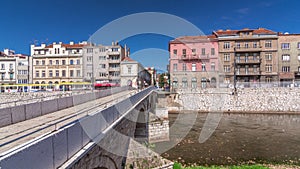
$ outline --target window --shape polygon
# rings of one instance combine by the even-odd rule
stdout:
[[[36,65],[39,65],[39,60],[36,60]]]
[[[240,49],[240,43],[238,42],[236,42],[236,48],[239,49]]]
[[[197,80],[194,76],[191,81],[191,87],[195,89],[196,87],[197,89]]]
[[[112,52],[118,52],[118,48],[112,48]]]
[[[45,77],[45,73],[46,74],[44,69],[43,71],[42,69],[42,77]]]
[[[173,81],[173,87],[176,88],[178,87],[178,82],[177,78],[174,78]]]
[[[87,48],[87,53],[93,53],[93,48]]]
[[[74,63],[74,61],[72,60],[70,60],[70,65],[73,65]]]
[[[282,72],[290,72],[290,67],[288,66],[282,66]]]
[[[173,70],[174,72],[177,71],[177,64],[175,64],[177,63],[173,64]]]
[[[183,63],[182,66],[182,71],[186,71],[187,70],[186,63]]]
[[[196,71],[196,63],[192,63],[192,71]]]
[[[230,72],[230,65],[224,65],[224,72]]]
[[[283,55],[282,56],[282,61],[289,61],[290,59],[290,55],[286,54],[285,54]]]
[[[267,83],[271,83],[272,81],[272,77],[267,76],[265,79],[265,80]]]
[[[42,60],[42,65],[45,65],[45,60]]]
[[[13,64],[9,64],[9,69],[13,69]]]
[[[211,71],[215,71],[215,63],[213,61],[211,64]]]
[[[257,48],[257,42],[253,42],[253,48]]]
[[[105,52],[107,50],[104,48],[99,48],[99,52]]]
[[[281,49],[290,49],[290,43],[282,43],[281,45]]]
[[[56,70],[56,77],[59,77],[59,70]]]
[[[76,70],[76,73],[77,77],[81,77],[81,71],[80,70]]]
[[[186,57],[186,49],[182,49],[182,53],[183,57]]]
[[[62,70],[62,77],[66,77],[66,70]]]
[[[215,48],[211,48],[211,55],[215,55]]]
[[[74,77],[74,70],[70,70],[70,77]]]
[[[300,43],[299,41],[297,45],[298,49],[300,49]]]
[[[99,64],[100,68],[106,69],[104,68],[106,68],[106,64]]]
[[[224,42],[223,48],[226,49],[230,49],[230,42]]]
[[[89,77],[92,77],[92,73],[87,73],[88,78]]]
[[[257,71],[257,65],[253,65],[253,72],[256,73]]]
[[[269,61],[272,60],[272,53],[266,53],[265,55],[265,59]]]
[[[1,64],[1,70],[4,70],[5,68],[5,64]]]
[[[267,40],[265,43],[265,47],[268,48],[272,48],[272,41],[271,40]]]
[[[192,55],[194,55],[195,57],[196,53],[196,49],[192,49]]]
[[[80,65],[80,59],[77,59],[77,65]]]
[[[128,74],[131,74],[132,72],[132,67],[130,66],[128,66]]]
[[[99,60],[106,60],[106,56],[99,56]]]
[[[36,77],[39,77],[39,71],[36,71]]]
[[[66,60],[62,60],[62,65],[66,65]]]
[[[9,75],[11,81],[13,79],[14,75],[15,74],[11,73]]]
[[[298,54],[298,59],[300,62],[300,54]]]
[[[59,60],[56,60],[56,65],[59,65]]]
[[[266,64],[265,69],[266,67],[266,72],[272,72],[272,65],[270,64]]]
[[[300,72],[300,66],[298,66],[298,72]]]
[[[202,48],[201,51],[201,55],[205,55],[205,48]]]
[[[202,63],[202,71],[206,71],[206,67],[205,63]]]
[[[249,48],[249,43],[247,42],[245,42],[245,47],[246,49]]]
[[[229,53],[225,53],[224,56],[224,61],[230,61],[230,54]]]
[[[187,78],[183,78],[182,81],[182,88],[187,88],[188,86]]]
[[[53,71],[51,70],[49,70],[49,77],[53,77]]]
[[[90,56],[88,56],[87,59],[88,62],[91,62],[92,61],[92,57]]]
[[[52,60],[49,60],[49,65],[52,65]]]
[[[104,72],[99,72],[99,76],[102,77],[106,77],[106,73]]]

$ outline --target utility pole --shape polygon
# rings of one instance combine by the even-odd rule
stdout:
[[[237,93],[236,82],[237,82],[236,73],[236,49],[234,46],[234,95],[238,94]]]

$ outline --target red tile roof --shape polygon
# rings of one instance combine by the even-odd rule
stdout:
[[[202,35],[198,36],[185,36],[179,37],[169,42],[172,43],[183,43],[190,42],[205,41],[211,41],[216,40],[216,36],[214,35]]]
[[[136,61],[130,58],[131,57],[126,57],[121,61]]]
[[[213,32],[215,35],[220,36],[225,36],[236,35],[240,32],[245,32],[250,31],[248,32],[253,32],[254,35],[265,34],[278,34],[275,32],[264,28],[252,29],[244,28],[246,29],[238,30],[220,30]]]

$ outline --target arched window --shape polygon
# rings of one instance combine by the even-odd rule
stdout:
[[[207,81],[205,77],[204,76],[201,80],[201,86],[202,88],[206,88],[206,85]]]
[[[182,88],[187,88],[188,87],[188,83],[187,78],[183,78],[182,81]]]
[[[197,88],[197,78],[193,77],[191,81],[192,88],[195,88],[193,89]]]

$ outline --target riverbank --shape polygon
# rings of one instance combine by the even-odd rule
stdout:
[[[204,112],[220,111],[225,112],[244,112],[265,113],[272,112],[270,113],[281,112],[300,112],[300,88],[244,88],[237,90],[237,95],[233,95],[231,89],[205,89],[197,91],[181,91],[173,97],[173,102],[177,104],[177,106],[169,105],[170,111],[193,110]]]

